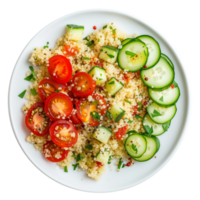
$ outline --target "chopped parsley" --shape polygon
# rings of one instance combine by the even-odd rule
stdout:
[[[163,124],[162,125],[162,126],[165,132],[166,131],[167,131],[170,125],[170,121],[168,122],[167,122]]]
[[[37,48],[33,49],[36,50],[36,49]]]
[[[123,169],[125,166],[125,164],[123,164],[122,167]]]
[[[142,106],[139,106],[138,109],[138,111],[141,111],[142,110]]]
[[[111,114],[107,109],[106,116],[111,120],[112,120],[111,115]]]
[[[83,158],[86,156],[83,154],[78,154],[76,160],[76,162],[81,161],[79,160],[83,161]]]
[[[43,48],[45,49],[50,47],[48,46],[49,44],[49,42],[47,42],[47,46],[46,44]]]
[[[98,100],[94,100],[92,103],[92,105],[97,105],[99,103]]]
[[[76,156],[74,155],[70,156],[76,159]]]
[[[64,172],[68,172],[68,167],[66,165],[64,168]]]
[[[72,164],[72,165],[74,168],[75,171],[77,167],[78,167],[79,163],[75,163],[77,164]]]
[[[141,93],[138,95],[141,96],[143,94]]]
[[[108,163],[108,164],[112,164],[111,163],[112,156],[109,156]]]
[[[137,155],[138,150],[136,146],[137,145],[132,144],[132,147],[133,151],[137,152],[136,153]]]
[[[163,95],[159,100],[162,102],[163,102]]]
[[[137,54],[134,53],[130,51],[125,51],[126,54],[131,56],[131,58],[137,55]]]
[[[87,40],[88,41],[87,37],[88,37],[87,35],[84,39],[83,37],[83,40]]]
[[[34,96],[38,94],[35,89],[36,88],[31,88],[33,89],[30,89],[32,95]]]
[[[29,70],[30,69],[32,73],[23,80],[31,81],[32,82],[36,80],[36,75],[32,66],[29,66]]]
[[[111,58],[114,58],[114,56],[110,54],[106,54]]]
[[[87,149],[92,150],[92,145],[91,144],[84,147]]]
[[[98,37],[98,42],[100,42],[100,39]]]
[[[26,92],[26,90],[25,90],[17,96],[21,97],[19,98],[23,98]]]
[[[104,80],[101,78],[99,78],[99,80]]]
[[[92,117],[94,119],[100,123],[100,116],[97,111],[94,111],[90,112],[90,114]]]
[[[107,25],[105,25],[104,27],[103,25],[103,29],[107,28]]]
[[[138,105],[142,105],[142,103],[141,102],[137,102]]]
[[[55,90],[55,92],[61,92],[59,90]]]
[[[131,104],[131,102],[125,99],[124,101],[130,104]]]
[[[118,169],[120,169],[123,161],[122,162],[122,158],[120,158],[119,161],[118,165]]]
[[[149,138],[153,132],[153,127],[151,125],[151,129],[148,125],[145,125],[144,127],[146,131],[146,133],[147,131]]]
[[[137,120],[141,118],[143,118],[139,115],[135,115],[135,117]]]
[[[103,49],[99,50],[102,51],[103,51]]]
[[[83,57],[80,59],[85,60],[90,60],[90,58],[88,57]]]
[[[152,117],[162,116],[161,115],[161,114],[157,111],[154,109],[153,113],[151,113]]]
[[[114,81],[113,81],[108,84],[114,84],[116,82]]]
[[[111,29],[113,29],[111,25],[110,28]]]
[[[133,122],[134,121],[130,120],[127,122],[129,124]]]
[[[113,32],[113,34],[116,34],[116,29],[114,29]]]
[[[94,44],[94,40],[90,41],[89,41],[85,44],[89,47],[92,46]]]

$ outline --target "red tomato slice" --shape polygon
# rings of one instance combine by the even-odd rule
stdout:
[[[96,162],[98,168],[103,166],[103,164],[101,162],[97,161]]]
[[[126,134],[128,127],[128,125],[127,125],[123,127],[118,129],[118,132],[117,132],[115,137],[117,138],[115,139],[122,140],[123,136]]]
[[[29,130],[33,133],[38,136],[42,136],[48,133],[50,127],[52,123],[52,121],[47,117],[45,112],[44,111],[44,104],[40,102],[38,102],[31,106],[31,108],[29,109],[25,118],[25,123]]]
[[[73,94],[79,97],[86,97],[92,94],[96,87],[96,82],[97,81],[93,80],[92,76],[85,72],[80,72],[76,73],[73,77],[72,86],[72,90]]]
[[[100,124],[97,120],[93,119],[91,115],[89,114],[93,111],[99,112],[97,113],[101,116],[102,116],[106,113],[107,107],[106,101],[105,101],[103,97],[97,94],[94,94],[90,96],[93,98],[93,101],[88,101],[88,99],[82,98],[79,101],[76,105],[77,113],[77,115],[81,121],[88,123],[91,126],[96,126]]]
[[[55,55],[49,59],[49,64],[48,69],[49,73],[54,80],[60,83],[66,83],[71,79],[72,75],[72,67],[70,62],[65,56],[59,55]]]
[[[69,117],[73,109],[73,105],[72,102],[68,96],[62,93],[53,93],[46,99],[45,104],[45,111],[48,117],[54,121],[61,119],[67,119],[67,117]]]
[[[65,120],[59,120],[55,122],[54,122],[49,131],[50,133],[51,138],[55,144],[56,144],[61,147],[70,147],[77,143],[78,138],[78,134],[76,129],[73,124]]]
[[[49,161],[54,162],[59,162],[63,160],[67,157],[68,153],[68,150],[64,150],[64,149],[58,146],[52,141],[48,141],[47,143],[43,145],[43,151],[45,158],[47,158]]]
[[[77,55],[77,54],[79,51],[78,47],[72,47],[69,45],[64,45],[63,48],[63,54],[68,57],[69,56],[73,56]]]
[[[73,110],[70,118],[74,124],[82,124],[82,122],[79,118],[77,114],[77,112],[73,113]]]
[[[60,91],[58,92],[63,92],[67,90],[67,86],[63,84],[57,82],[50,78],[46,78],[42,80],[39,84],[38,88],[39,94],[41,98],[41,99],[44,103],[46,99],[50,94]]]

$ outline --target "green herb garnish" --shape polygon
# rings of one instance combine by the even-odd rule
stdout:
[[[141,102],[137,102],[138,105],[142,105],[142,103]]]
[[[106,54],[111,58],[114,58],[114,56],[110,54]]]
[[[100,123],[100,116],[97,111],[94,111],[90,112],[90,114],[92,117],[94,119]]]
[[[172,84],[175,86],[173,87],[178,87],[178,85],[174,80]]]
[[[55,90],[55,92],[61,92],[59,90]]]
[[[130,104],[131,104],[131,102],[125,99],[124,101]]]
[[[163,102],[163,95],[159,100]]]
[[[101,78],[99,78],[99,80],[104,80]]]
[[[152,117],[162,116],[159,112],[154,109],[153,113],[151,113]]]
[[[125,164],[123,164],[122,167],[123,169],[125,166]]]
[[[105,25],[104,27],[103,25],[103,29],[107,28],[107,25]]]
[[[68,167],[66,165],[64,168],[64,172],[68,172]]]
[[[34,77],[36,77],[36,75],[34,71],[34,68],[31,66],[29,66],[29,68],[31,71]]]
[[[87,35],[84,39],[83,37],[83,40],[87,40],[88,41],[87,37],[88,37]]]
[[[84,147],[87,149],[92,150],[92,145],[88,145]]]
[[[141,93],[138,95],[141,96],[143,94]]]
[[[85,60],[90,60],[90,58],[88,57],[83,57],[80,59]]]
[[[30,74],[30,75],[23,79],[25,80],[33,82],[35,81],[35,79],[33,75],[34,74]]]
[[[19,98],[23,98],[26,92],[26,90],[25,90],[17,96],[21,97]]]
[[[118,169],[120,169],[123,161],[122,162],[122,158],[120,158],[119,161],[118,165]]]
[[[83,154],[78,154],[76,160],[76,162],[81,161],[79,160],[83,161],[83,158],[86,156]]]
[[[92,103],[92,105],[97,105],[99,103],[98,100],[94,100]]]
[[[44,49],[49,48],[48,44],[50,43],[48,42],[47,41],[47,45],[43,47]]]
[[[141,111],[142,110],[142,106],[139,106],[138,109],[138,111]]]
[[[141,118],[143,118],[139,115],[135,115],[135,117],[137,120]]]
[[[137,152],[136,153],[137,155],[138,150],[136,146],[137,145],[132,144],[132,147],[133,151]]]
[[[103,50],[104,49],[99,50],[102,52]]]
[[[153,127],[151,125],[151,129],[148,125],[145,125],[144,127],[146,131],[146,133],[147,131],[149,138],[153,132]]]
[[[165,132],[166,131],[167,131],[170,125],[170,121],[167,122],[163,124],[162,125],[162,126]]]
[[[72,165],[74,168],[75,171],[77,167],[78,167],[79,163],[75,163],[77,164],[72,164]]]
[[[99,37],[97,41],[100,42],[100,41]]]
[[[129,124],[133,122],[134,121],[130,120],[127,122]]]
[[[113,32],[113,34],[116,34],[116,29],[114,29]]]
[[[38,94],[35,89],[36,88],[31,88],[33,89],[30,89],[32,95],[34,96]]]
[[[70,156],[73,157],[76,159],[76,156],[74,155]]]
[[[111,29],[113,29],[111,25],[110,28]]]
[[[137,55],[137,54],[134,53],[130,51],[125,51],[126,54],[131,56],[131,58]]]
[[[37,48],[33,49],[36,50],[36,49]]]
[[[94,43],[93,39],[92,41],[89,41],[85,44],[89,47],[92,46]]]
[[[111,114],[107,109],[106,116],[111,120],[112,120],[111,115]]]
[[[110,82],[107,84],[114,84],[116,82],[114,81]]]
[[[108,164],[112,164],[111,163],[112,156],[109,156],[108,163]]]

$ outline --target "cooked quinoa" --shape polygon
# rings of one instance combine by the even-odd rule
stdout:
[[[114,137],[120,127],[121,128],[128,124],[128,131],[133,130],[140,132],[144,132],[142,124],[142,119],[137,119],[133,116],[134,106],[137,106],[137,102],[146,102],[139,114],[142,118],[145,114],[149,99],[147,88],[142,81],[140,77],[135,72],[128,82],[124,77],[126,76],[127,72],[119,67],[117,63],[111,64],[99,59],[99,56],[102,46],[108,45],[121,48],[121,41],[131,36],[124,33],[114,24],[108,23],[106,28],[95,31],[87,37],[90,41],[93,40],[94,44],[91,48],[86,45],[87,41],[85,40],[77,43],[69,40],[69,38],[65,35],[58,39],[54,49],[46,48],[37,48],[33,51],[29,60],[33,66],[39,66],[39,68],[34,70],[36,74],[36,80],[30,85],[29,93],[31,88],[35,88],[36,92],[38,92],[38,86],[41,80],[47,77],[50,77],[47,67],[49,58],[55,55],[64,55],[63,46],[68,45],[73,48],[74,47],[78,48],[79,50],[75,56],[68,57],[72,65],[73,71],[73,75],[78,71],[88,72],[95,64],[95,62],[99,62],[103,63],[103,67],[106,71],[106,75],[108,80],[114,77],[125,85],[115,96],[115,98],[111,97],[106,91],[97,86],[94,92],[102,96],[106,101],[108,108],[115,104],[117,104],[127,112],[119,122],[114,122],[110,120],[105,116],[101,125],[108,127],[112,130],[112,135],[106,145],[93,138],[92,134],[95,127],[90,127],[87,123],[83,123],[82,129],[78,134],[78,140],[76,144],[69,148],[68,156],[63,161],[56,163],[62,168],[71,166],[74,161],[74,156],[80,154],[84,154],[85,156],[82,160],[78,161],[80,169],[85,170],[87,174],[90,178],[98,180],[105,170],[106,166],[98,167],[95,160],[97,153],[101,150],[108,149],[112,159],[117,159],[118,161],[113,161],[117,166],[120,158],[126,163],[132,160],[132,166],[134,161],[127,153],[124,147],[125,138],[128,136],[126,134],[122,140],[118,140]],[[42,151],[44,143],[51,140],[50,135],[41,136],[37,136],[32,133],[27,138],[28,142],[32,143],[37,150]],[[25,115],[29,109],[35,102],[41,102],[39,94],[34,96],[31,94],[26,93],[25,98],[29,100],[22,109]],[[92,145],[92,150],[86,149],[86,145]],[[82,57],[87,57],[91,60],[83,60]],[[30,71],[28,71],[26,76],[30,75]],[[138,36],[135,33],[133,37]],[[131,104],[126,102],[127,99]],[[78,125],[74,125],[79,129]],[[91,95],[87,98],[90,99]]]

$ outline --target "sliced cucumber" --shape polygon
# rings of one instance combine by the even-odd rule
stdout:
[[[103,164],[107,164],[109,157],[109,152],[104,150],[105,151],[102,151],[100,150],[96,157],[96,161],[101,162]]]
[[[148,69],[156,65],[158,62],[160,58],[161,54],[161,50],[158,42],[152,37],[148,35],[142,35],[138,37],[136,37],[145,43],[148,49],[148,53],[149,53],[148,59],[146,64],[146,68],[142,68],[144,69]]]
[[[170,65],[166,60],[165,58],[161,57],[159,61],[155,66],[151,68],[146,70],[142,70],[140,74],[143,81],[145,85],[155,90],[159,90],[167,88],[171,85],[174,79],[175,74],[173,69]]]
[[[111,116],[115,122],[119,122],[120,119],[125,115],[125,111],[116,104],[112,106],[110,110],[107,111],[111,114]]]
[[[151,120],[151,119],[148,114],[146,114],[143,119],[143,125],[144,129],[148,132],[147,128],[149,127],[150,128],[152,127],[153,128],[153,132],[152,134],[153,136],[157,136],[162,134],[166,131],[167,131],[170,125],[171,121],[170,121],[165,124],[158,124]]]
[[[103,85],[107,80],[105,69],[102,68],[98,66],[94,66],[88,73],[93,77],[95,76],[96,80],[96,85]]]
[[[110,46],[103,46],[101,50],[101,52],[99,56],[99,58],[106,61],[110,63],[115,63],[117,59],[118,51],[118,49],[114,47]]]
[[[174,68],[174,66],[172,62],[169,58],[169,57],[162,53],[161,52],[161,56],[167,60],[172,68]]]
[[[132,39],[126,44],[125,44],[119,52],[118,59],[118,63],[119,67],[125,70],[132,72],[138,71],[139,70],[146,64],[148,56],[148,50],[146,46],[141,40],[137,39]]]
[[[99,141],[105,144],[106,144],[111,136],[112,132],[107,128],[103,126],[100,126],[102,127],[98,127],[97,130],[96,128],[93,134],[93,137]]]
[[[82,40],[82,38],[84,31],[84,26],[81,26],[72,24],[68,24],[67,27],[67,31],[66,36],[69,40],[78,41]]]
[[[128,137],[125,142],[125,149],[129,155],[133,158],[138,158],[142,156],[145,152],[147,147],[147,143],[146,138],[141,135],[136,133],[134,134],[133,134],[129,136]]]
[[[122,46],[126,44],[132,40],[134,38],[127,38],[121,42],[121,44]]]
[[[147,142],[147,148],[144,154],[139,158],[136,158],[134,159],[140,162],[143,162],[148,160],[152,158],[159,149],[159,147],[157,141],[153,138],[155,137],[150,137],[143,135],[143,138],[144,136]]]
[[[176,105],[171,105],[173,106],[167,107],[168,108],[162,107],[160,106],[155,103],[151,103],[153,104],[148,105],[147,110],[148,113],[150,118],[152,118],[150,119],[156,123],[161,124],[162,124],[166,123],[172,119],[175,115],[177,110]]]
[[[153,90],[150,88],[148,90],[149,95],[153,101],[157,103],[158,105],[166,107],[170,106],[174,104],[178,101],[180,94],[180,90],[178,86],[175,86],[173,89],[171,86],[166,89],[161,91],[157,91]]]
[[[120,91],[124,86],[122,83],[117,81],[116,78],[112,77],[106,84],[105,86],[109,94],[113,97],[114,97],[116,93]]]

